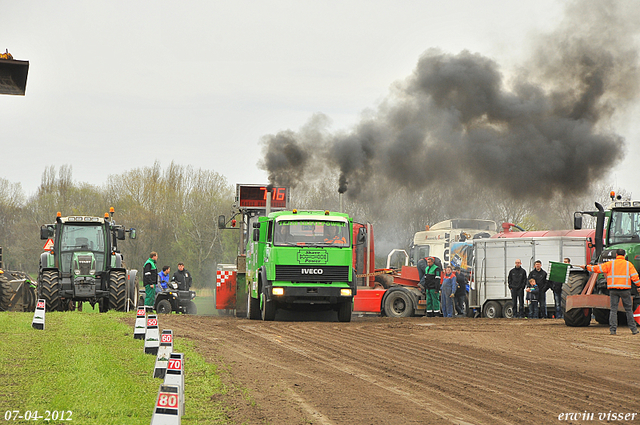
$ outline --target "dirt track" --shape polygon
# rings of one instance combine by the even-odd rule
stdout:
[[[608,423],[596,420],[602,412],[640,413],[640,336],[632,336],[628,328],[620,328],[617,336],[609,336],[608,327],[568,328],[559,320],[454,319],[424,318],[395,319],[374,317],[356,318],[350,323],[312,321],[300,322],[288,321],[264,322],[233,318],[171,315],[159,317],[161,328],[172,328],[176,338],[190,338],[208,361],[217,364],[230,391],[223,401],[228,404],[231,423],[268,424],[467,424]],[[558,421],[559,413],[594,413],[594,421]],[[632,423],[640,423],[639,414]]]

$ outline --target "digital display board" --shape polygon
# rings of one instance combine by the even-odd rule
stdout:
[[[246,185],[238,184],[236,188],[236,200],[238,208],[261,209],[265,209],[266,207],[267,194],[268,194],[266,185]],[[277,187],[273,186],[271,194],[271,210],[284,209],[288,209],[289,203],[289,188],[285,187]]]

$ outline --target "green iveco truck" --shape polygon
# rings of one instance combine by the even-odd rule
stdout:
[[[246,274],[248,292],[247,315],[250,319],[274,320],[277,309],[310,311],[315,310],[336,310],[339,322],[350,322],[356,288],[356,278],[352,265],[353,221],[347,214],[325,211],[281,211],[255,218],[252,224],[253,231],[251,239],[247,245]]]

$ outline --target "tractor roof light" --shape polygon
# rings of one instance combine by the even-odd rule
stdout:
[[[296,210],[298,209],[294,209],[292,210],[293,214],[297,214],[298,211]]]
[[[56,217],[60,218],[62,215],[60,214],[62,213],[58,211]]]
[[[109,213],[105,213],[104,216],[105,219],[108,219],[109,217]]]
[[[329,215],[329,210],[325,210],[324,213],[325,215]]]

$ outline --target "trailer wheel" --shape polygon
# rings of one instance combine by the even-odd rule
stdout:
[[[502,310],[502,316],[505,318],[512,319],[514,316],[514,311],[513,304],[511,301],[507,301],[509,302],[506,302]]]
[[[164,299],[158,302],[156,309],[156,313],[161,314],[170,314],[172,310],[172,308],[171,304],[168,300]]]
[[[485,304],[485,305],[483,309],[483,316],[486,318],[494,319],[495,318],[501,317],[502,308],[499,302],[494,301],[490,301]]]
[[[11,298],[11,287],[8,279],[4,275],[0,275],[0,311],[7,311]]]
[[[54,271],[44,271],[41,276],[38,286],[39,298],[46,300],[46,307],[48,311],[63,311],[62,301],[60,295],[60,287],[58,273]]]
[[[413,316],[414,312],[413,303],[409,294],[402,290],[397,290],[387,293],[386,298],[385,296],[384,307],[385,315],[389,317],[408,317]]]
[[[338,313],[338,318],[339,322],[350,322],[351,320],[353,302],[351,299],[350,301],[341,303],[339,306]]]
[[[589,326],[591,319],[591,309],[572,309],[568,311],[566,309],[566,297],[570,295],[579,295],[582,291],[588,279],[588,278],[586,273],[579,272],[577,273],[570,273],[566,283],[564,283],[562,289],[561,301],[563,310],[565,311],[564,316],[565,325],[572,327],[584,327]]]

